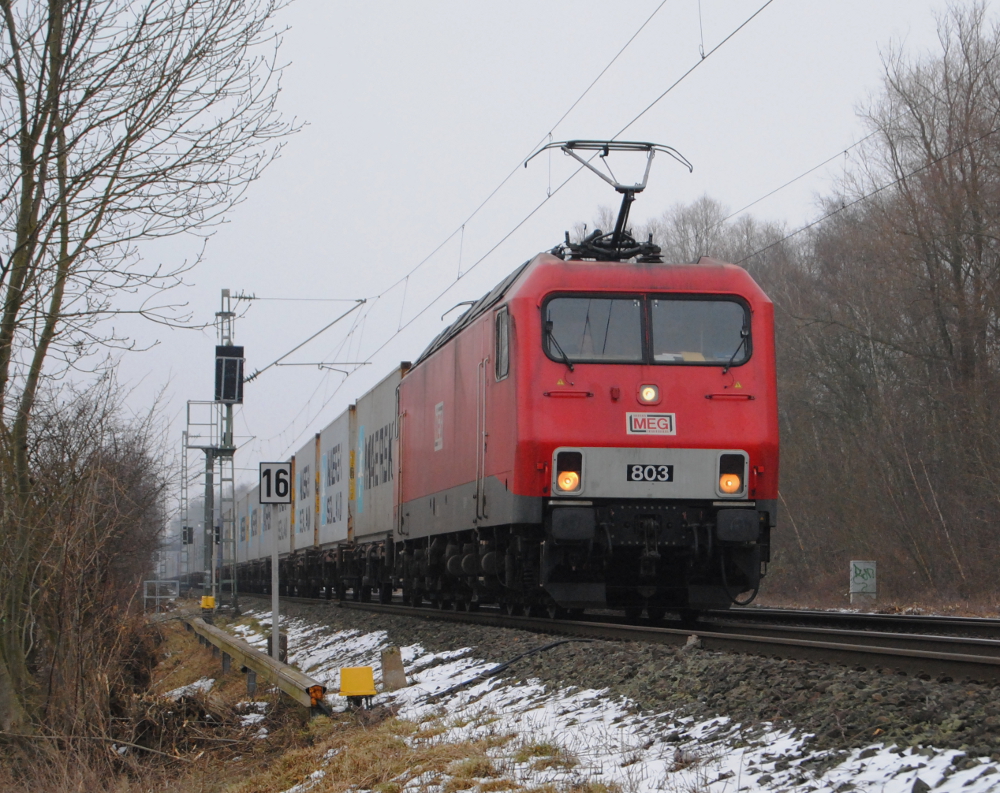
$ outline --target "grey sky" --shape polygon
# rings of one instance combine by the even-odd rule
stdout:
[[[549,131],[555,139],[611,137],[701,58],[698,0],[668,0],[575,110],[553,131],[554,124],[661,2],[342,2],[299,0],[279,17],[288,27],[281,56],[288,62],[280,104],[284,112],[308,123],[208,245],[204,263],[188,277],[193,286],[180,293],[198,320],[211,319],[223,287],[267,297],[378,298],[288,360],[297,361],[365,360],[452,282],[460,269],[470,268],[546,197],[551,171],[547,155],[520,169],[468,225],[402,285],[385,292],[450,235]],[[736,210],[847,148],[863,134],[854,109],[880,84],[880,53],[903,41],[911,53],[935,48],[935,14],[944,4],[912,0],[776,0],[620,137],[668,144],[678,148],[696,167],[692,174],[663,156],[655,159],[649,188],[632,209],[636,221],[706,193]],[[442,325],[439,316],[460,300],[478,297],[522,261],[558,242],[575,221],[591,221],[599,204],[617,204],[613,191],[591,174],[581,173],[352,377],[305,367],[272,369],[246,387],[246,403],[237,420],[238,468],[288,456],[401,360],[413,360]],[[161,388],[178,447],[186,399],[211,399],[214,335],[128,326],[141,343],[160,342],[153,350],[124,357],[119,377],[134,388],[130,403],[140,411]],[[236,342],[246,346],[249,370],[260,368],[326,324],[348,304],[259,301],[237,322]],[[840,159],[752,208],[753,215],[797,226],[816,215],[815,196],[826,193],[844,166]],[[705,52],[709,52],[763,4],[764,0],[700,0]],[[176,241],[147,253],[171,261],[190,255],[196,246]],[[550,159],[553,188],[573,172],[570,161],[559,153]],[[613,161],[622,180],[635,179],[639,162]],[[255,473],[237,471],[237,479],[255,479]],[[355,316],[364,319],[347,338]]]

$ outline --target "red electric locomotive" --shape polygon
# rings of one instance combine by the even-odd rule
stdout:
[[[659,619],[665,611],[727,607],[755,596],[769,554],[778,488],[778,429],[772,303],[744,269],[709,259],[686,265],[663,265],[652,241],[637,243],[626,231],[628,209],[642,185],[614,185],[624,197],[615,231],[561,246],[526,263],[475,304],[435,340],[399,383],[397,525],[390,567],[406,601],[466,605],[498,601],[508,612],[614,608]],[[578,151],[628,150],[676,152],[649,144],[576,142],[556,144],[589,167]]]

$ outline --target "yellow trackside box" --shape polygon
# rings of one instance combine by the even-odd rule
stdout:
[[[374,686],[373,671],[372,667],[352,667],[340,669],[340,675],[341,687],[339,692],[341,696],[349,697],[366,696],[375,696],[377,693]]]
[[[215,610],[215,600],[214,596],[203,596],[201,599],[201,608],[207,610]]]

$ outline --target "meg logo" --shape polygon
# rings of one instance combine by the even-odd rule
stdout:
[[[645,434],[676,435],[675,414],[671,413],[627,413],[627,434]]]

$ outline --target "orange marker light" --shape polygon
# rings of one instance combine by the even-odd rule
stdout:
[[[579,488],[580,484],[580,474],[574,471],[565,471],[558,474],[557,483],[560,489],[564,491],[573,491]]]
[[[719,487],[722,492],[728,494],[734,494],[739,492],[742,487],[741,478],[736,474],[723,474],[720,478]]]
[[[657,386],[653,385],[644,385],[640,387],[639,396],[641,402],[651,404],[657,402],[659,398],[659,394]]]

